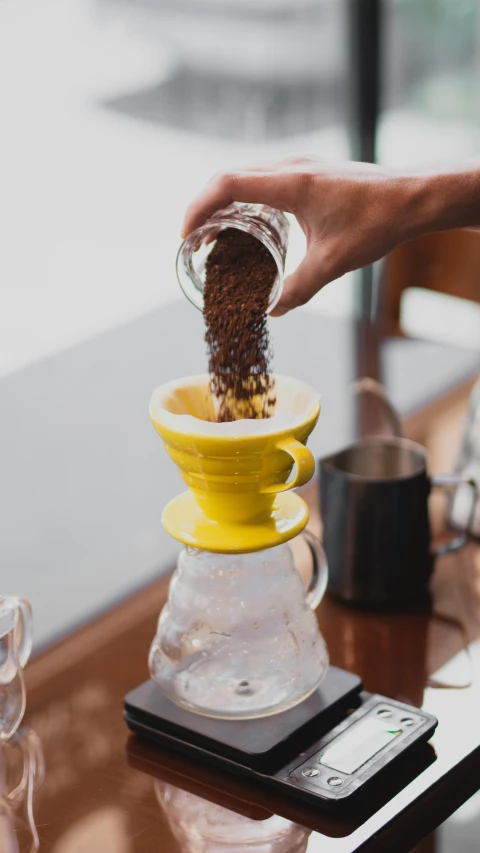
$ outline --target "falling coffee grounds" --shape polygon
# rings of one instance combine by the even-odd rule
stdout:
[[[238,229],[228,228],[221,231],[207,259],[204,292],[204,317],[212,393],[218,400],[217,421],[224,422],[245,418],[267,418],[273,414],[275,403],[274,380],[270,373],[271,351],[266,315],[271,291],[277,275],[277,267],[268,249],[256,238]]]

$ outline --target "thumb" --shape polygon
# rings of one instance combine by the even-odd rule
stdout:
[[[316,249],[310,249],[305,257],[293,274],[285,280],[283,292],[279,301],[271,313],[272,316],[279,317],[291,310],[305,304],[330,280],[322,262],[322,253]]]

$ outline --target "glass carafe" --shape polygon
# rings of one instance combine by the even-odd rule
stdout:
[[[182,551],[171,583],[168,601],[160,614],[156,634],[150,650],[149,664],[152,677],[171,700],[196,713],[228,719],[257,718],[285,710],[299,703],[314,691],[328,669],[328,652],[314,612],[324,593],[327,581],[327,566],[322,546],[308,531],[301,535],[309,547],[303,547],[312,565],[308,590],[304,582],[305,571],[298,565],[299,539],[262,550],[246,553],[219,553],[188,547]]]

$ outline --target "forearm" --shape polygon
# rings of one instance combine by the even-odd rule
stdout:
[[[412,239],[427,233],[445,230],[469,228],[473,229],[480,228],[480,160],[475,160],[447,171],[437,172],[426,172],[399,177],[404,202],[399,209],[400,218],[405,218],[400,227],[406,239]]]

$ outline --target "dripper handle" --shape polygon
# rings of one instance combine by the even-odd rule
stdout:
[[[313,476],[315,469],[315,460],[310,450],[299,441],[292,437],[281,439],[276,443],[276,448],[284,451],[292,457],[296,466],[296,470],[293,478],[284,483],[278,484],[273,484],[262,489],[262,494],[273,494],[283,492],[305,485]]]

